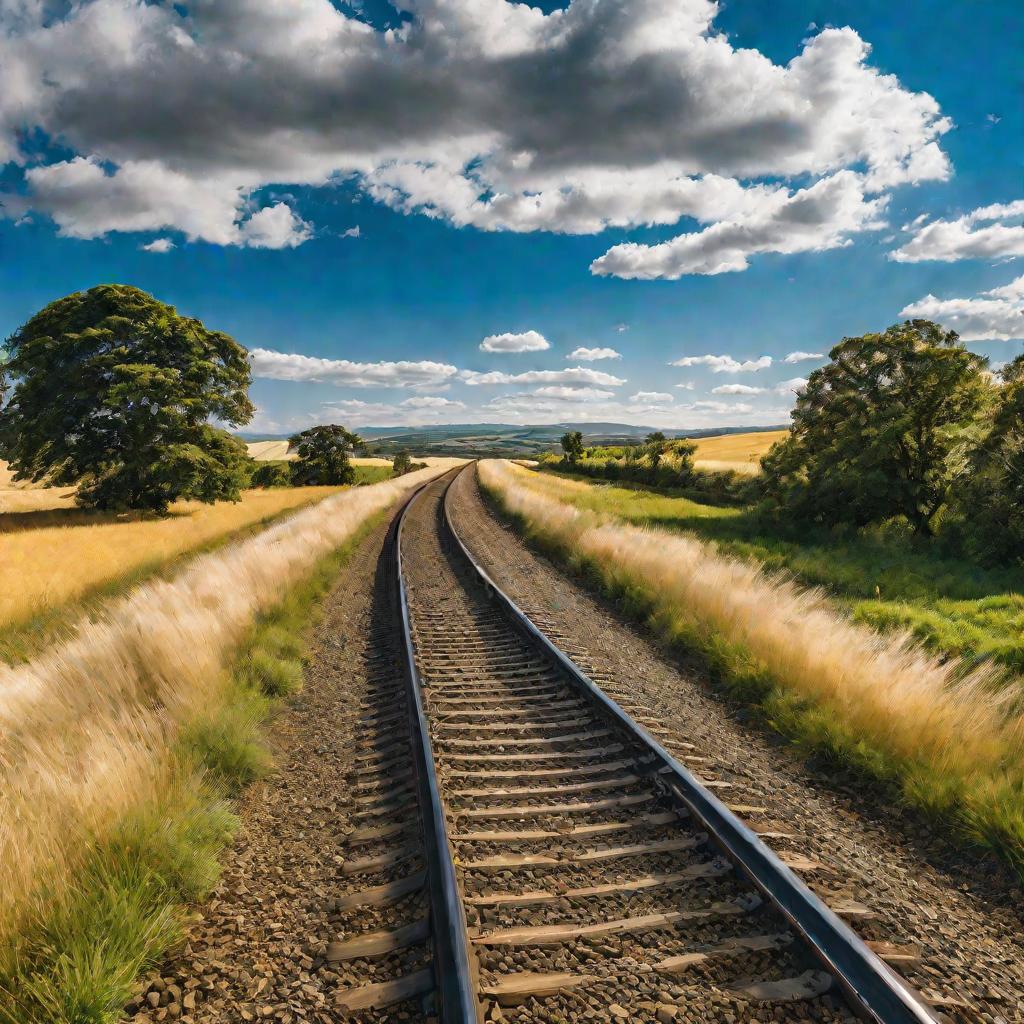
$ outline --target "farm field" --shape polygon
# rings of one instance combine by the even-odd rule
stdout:
[[[694,454],[695,464],[700,468],[711,470],[731,470],[753,474],[760,471],[759,460],[775,443],[786,436],[788,430],[771,430],[747,433],[734,433],[693,439],[697,449]]]
[[[301,685],[303,635],[315,616],[315,602],[333,584],[354,540],[411,487],[439,471],[428,469],[372,487],[342,489],[269,529],[193,560],[172,578],[151,580],[112,604],[75,636],[25,665],[0,665],[1,718],[0,818],[12,826],[0,834],[0,1017],[12,1020],[112,1020],[128,998],[135,974],[181,933],[183,902],[206,893],[217,875],[216,856],[235,826],[223,801],[269,765],[259,727],[277,701]],[[63,1009],[56,1019],[43,1011],[55,999]]]
[[[589,482],[562,474],[532,474],[529,485],[545,493],[555,493],[578,508],[618,518],[628,523],[690,533],[714,543],[721,553],[752,560],[767,570],[792,574],[804,584],[823,587],[853,619],[883,630],[907,631],[937,653],[970,659],[988,659],[1024,673],[1024,572],[986,568],[957,557],[947,557],[925,542],[868,531],[840,538],[825,530],[789,529],[760,520],[750,509],[712,505],[635,484],[612,485]]]
[[[210,505],[194,502],[178,502],[167,518],[125,518],[66,507],[7,512],[0,503],[0,658],[18,657],[24,632],[48,634],[57,619],[77,618],[67,609],[69,603],[102,599],[125,588],[181,556],[339,492],[339,487],[308,487],[245,491],[241,502]],[[17,494],[45,494],[46,489],[13,492]]]

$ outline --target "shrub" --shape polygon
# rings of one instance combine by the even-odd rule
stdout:
[[[257,462],[250,477],[250,486],[257,488],[270,488],[287,487],[292,485],[290,462],[282,460]]]

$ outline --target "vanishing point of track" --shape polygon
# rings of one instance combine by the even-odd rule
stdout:
[[[589,679],[487,576],[454,531],[446,499],[452,473],[418,491],[399,513],[387,552],[404,655],[405,687],[412,791],[393,798],[406,816],[400,827],[384,819],[368,831],[379,840],[409,829],[410,804],[419,814],[417,869],[367,891],[367,905],[401,901],[416,889],[417,917],[351,940],[339,958],[422,946],[413,971],[353,992],[352,1007],[381,1007],[433,991],[433,1011],[444,1024],[471,1024],[484,1019],[516,1021],[872,1021],[894,1024],[934,1022],[933,1012],[702,783]],[[386,849],[378,859],[387,865],[399,855]]]

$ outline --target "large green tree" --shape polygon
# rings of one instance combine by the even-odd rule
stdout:
[[[243,443],[209,421],[241,426],[255,411],[247,395],[252,373],[246,350],[226,334],[210,330],[139,289],[122,285],[103,285],[56,300],[34,316],[6,341],[7,361],[0,366],[0,450],[20,479],[78,486],[79,504],[102,509],[141,509],[162,512],[176,499],[236,500],[247,479],[250,461]]]
[[[772,448],[763,462],[767,498],[788,515],[823,522],[863,525],[903,514],[918,533],[930,533],[935,515],[948,498],[951,485],[965,467],[970,438],[991,391],[982,372],[987,361],[965,349],[954,333],[922,319],[892,326],[882,333],[843,339],[830,353],[830,363],[814,372],[797,399],[790,436]]]
[[[300,485],[333,485],[352,484],[355,479],[355,471],[349,458],[352,454],[363,447],[363,439],[340,425],[318,425],[291,437],[289,444],[298,456],[293,465],[293,481]]]
[[[564,458],[570,465],[574,465],[584,454],[584,448],[582,434],[580,431],[567,431],[561,438],[560,443],[564,453]]]

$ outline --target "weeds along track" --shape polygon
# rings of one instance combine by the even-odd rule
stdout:
[[[444,1023],[482,1018],[512,1021],[844,1021],[860,1018],[890,1023],[935,1021],[930,1011],[720,802],[557,650],[478,569],[452,530],[444,508],[451,475],[427,485],[403,512],[400,540],[401,605],[411,667],[408,689],[415,777],[377,813],[387,837],[398,834],[400,808],[412,808],[418,790],[430,900],[434,966],[442,981],[438,1014]],[[410,754],[393,736],[366,763],[379,766]],[[410,934],[395,922],[385,941],[402,945]],[[385,856],[400,856],[400,842],[387,843]],[[411,937],[423,942],[425,920]]]

